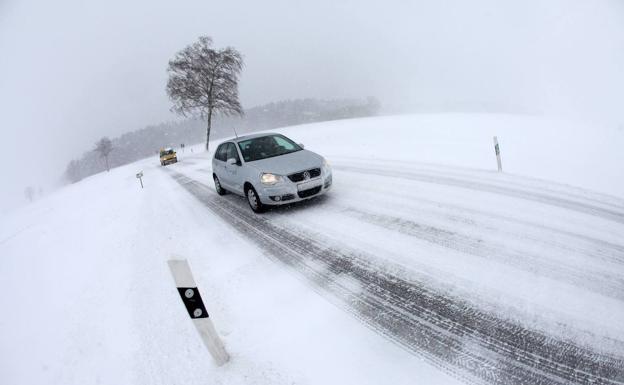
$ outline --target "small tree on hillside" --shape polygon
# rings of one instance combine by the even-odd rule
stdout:
[[[28,201],[31,202],[34,200],[35,191],[33,187],[31,186],[27,186],[24,191],[24,194]]]
[[[96,146],[95,150],[100,156],[105,158],[106,164],[107,172],[110,170],[109,165],[108,157],[110,153],[111,153],[113,149],[111,140],[107,137],[102,137],[97,143],[96,141]]]
[[[212,38],[203,35],[198,41],[177,53],[173,59],[169,61],[168,70],[169,77],[166,89],[169,96],[173,103],[172,110],[182,115],[194,114],[207,119],[206,142],[206,151],[209,147],[212,113],[219,113],[225,115],[243,115],[243,110],[238,99],[238,79],[243,66],[242,56],[236,49],[229,47],[217,50],[212,47]]]
[[[68,164],[65,173],[65,177],[72,183],[78,182],[82,179],[81,162],[78,160],[71,160]]]

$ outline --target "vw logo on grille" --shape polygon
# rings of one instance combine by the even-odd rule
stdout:
[[[306,170],[303,174],[304,180],[306,180],[310,179],[310,173],[307,171]]]

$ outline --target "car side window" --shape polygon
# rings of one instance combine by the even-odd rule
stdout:
[[[226,160],[232,158],[236,159],[237,164],[240,164],[240,158],[236,149],[236,146],[232,143],[227,143],[226,158]]]
[[[227,143],[224,143],[219,146],[216,151],[215,156],[216,159],[221,161],[225,161],[227,160],[226,155]]]

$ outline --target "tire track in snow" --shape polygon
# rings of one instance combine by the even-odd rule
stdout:
[[[616,273],[612,274],[592,272],[556,263],[550,263],[543,257],[525,252],[517,251],[478,239],[440,228],[392,216],[367,212],[349,206],[341,211],[355,218],[383,228],[397,231],[403,234],[423,240],[433,244],[463,253],[504,263],[529,272],[537,272],[542,275],[620,300],[624,300],[624,277]]]
[[[427,278],[405,279],[388,272],[388,266],[383,267],[372,264],[370,256],[354,250],[328,248],[319,240],[274,224],[265,217],[256,215],[246,208],[214,193],[211,188],[184,175],[169,171],[177,182],[215,214],[265,251],[270,257],[295,270],[314,284],[319,290],[370,327],[406,349],[421,356],[442,370],[467,382],[497,384],[624,384],[624,361],[622,357],[597,353],[567,341],[558,340],[487,313],[460,299],[445,296],[428,289]]]
[[[424,173],[405,171],[398,171],[394,169],[379,169],[340,165],[334,165],[333,169],[349,172],[390,177],[396,177],[428,183],[451,186],[504,195],[516,198],[533,201],[549,205],[563,208],[594,216],[624,224],[624,212],[619,210],[610,209],[591,204],[537,192],[511,188],[506,187],[499,185],[461,179]]]
[[[421,216],[425,214],[430,217],[439,218],[446,222],[451,222],[484,231],[500,234],[511,238],[538,243],[566,251],[570,253],[578,253],[597,261],[604,261],[624,266],[624,245],[618,244],[579,233],[551,227],[538,223],[481,210],[472,209],[451,204],[411,196],[402,192],[391,189],[374,189],[375,193],[399,198],[403,201],[398,203],[390,199],[385,202],[386,207],[393,206],[397,212],[403,213],[407,210],[411,210],[414,215]],[[409,203],[411,207],[406,207],[404,203]],[[336,208],[342,210],[347,206]],[[365,193],[371,193],[370,189]],[[513,230],[507,229],[511,226]]]

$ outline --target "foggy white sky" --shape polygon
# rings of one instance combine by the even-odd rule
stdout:
[[[440,109],[445,104],[483,104],[494,109],[562,115],[614,125],[624,124],[624,2],[617,0],[501,0],[391,1],[378,2],[318,0],[305,2],[285,1],[100,1],[32,1],[0,0],[0,123],[4,159],[19,158],[20,162],[0,168],[5,185],[2,202],[14,202],[27,184],[47,185],[59,177],[68,161],[90,148],[101,135],[111,136],[173,118],[165,91],[167,62],[173,54],[203,34],[213,36],[216,46],[234,45],[246,57],[240,90],[243,106],[248,107],[285,98],[377,96],[388,110]]]

